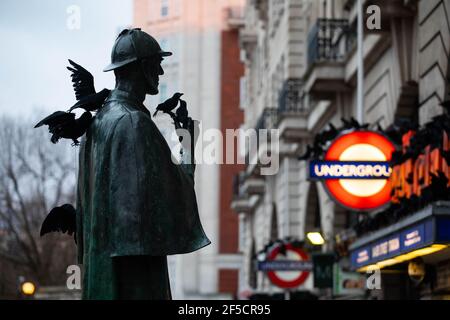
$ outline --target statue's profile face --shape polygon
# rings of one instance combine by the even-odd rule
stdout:
[[[154,95],[158,94],[159,92],[158,88],[159,84],[159,76],[163,75],[164,71],[161,65],[163,58],[158,56],[157,58],[147,59],[143,60],[142,65],[143,70],[145,77],[147,81],[147,94]]]

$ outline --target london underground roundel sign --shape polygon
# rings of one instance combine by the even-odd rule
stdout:
[[[300,248],[295,247],[290,244],[285,245],[286,252],[283,256],[280,251],[281,247],[276,247],[268,254],[268,260],[274,262],[279,262],[279,266],[274,269],[278,270],[271,270],[267,272],[267,276],[273,284],[281,288],[294,288],[304,283],[307,279],[312,268],[312,264],[308,254]]]
[[[324,160],[320,161],[311,161],[309,167],[309,174],[311,179],[323,180],[326,188],[329,193],[337,202],[346,207],[353,210],[370,210],[378,208],[388,203],[391,198],[391,187],[388,180],[392,170],[389,166],[389,162],[392,154],[395,148],[391,141],[379,133],[370,131],[354,131],[340,136],[331,144],[325,155]]]

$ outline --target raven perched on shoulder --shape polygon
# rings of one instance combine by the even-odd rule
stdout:
[[[61,138],[72,139],[75,146],[79,144],[78,138],[82,136],[85,133],[92,121],[92,116],[90,112],[86,112],[81,115],[77,120],[74,113],[60,111],[56,111],[39,122],[34,128],[37,128],[43,125],[48,125],[49,131],[52,135],[51,140],[52,143],[57,143]]]
[[[87,111],[94,111],[101,108],[103,105],[106,99],[109,95],[111,91],[108,89],[103,89],[102,91],[93,94],[80,99],[78,102],[69,109],[69,113],[76,109],[81,108],[82,108]]]
[[[73,61],[69,59],[68,60],[71,65],[70,68],[68,65],[67,69],[72,72],[71,77],[76,98],[77,101],[85,97],[96,93],[94,85],[94,79],[92,74],[84,68]]]
[[[69,59],[68,61],[72,65],[67,67],[68,70],[72,72],[71,77],[75,94],[76,99],[78,102],[70,108],[69,112],[73,111],[74,109],[81,108],[91,112],[101,108],[104,102],[110,93],[110,89],[104,89],[97,93],[96,93],[94,85],[94,78],[92,74],[80,65]]]

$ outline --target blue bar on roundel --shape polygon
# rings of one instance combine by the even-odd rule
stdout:
[[[309,162],[309,178],[313,180],[342,179],[388,179],[392,171],[389,165],[389,162],[375,161],[323,161],[315,160]]]

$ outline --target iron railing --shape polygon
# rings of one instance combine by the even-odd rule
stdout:
[[[279,93],[278,100],[278,109],[279,113],[296,113],[300,112],[301,113],[307,111],[307,105],[305,102],[305,93],[303,90],[303,82],[299,79],[287,79],[284,83],[282,88]]]
[[[355,42],[355,33],[352,32],[346,19],[327,19],[319,18],[310,32],[307,39],[308,45],[308,52],[307,61],[309,66],[317,62],[326,61],[334,61],[338,62],[344,60]]]
[[[279,114],[278,110],[275,108],[265,108],[262,113],[257,122],[254,128],[256,134],[256,149],[250,147],[246,150],[245,161],[248,164],[250,160],[254,156],[253,152],[250,154],[251,151],[257,151],[260,146],[260,136],[264,134],[259,130],[268,130],[276,128],[277,124],[278,124]],[[271,135],[266,132],[266,138],[265,142],[270,143],[270,139]],[[251,141],[251,134],[248,141],[249,144],[255,143],[255,141]]]

